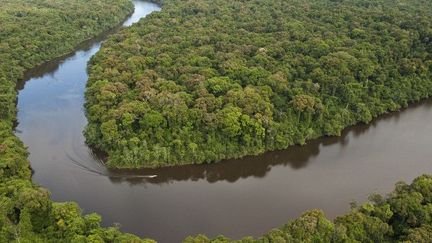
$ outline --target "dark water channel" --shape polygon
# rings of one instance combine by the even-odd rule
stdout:
[[[21,85],[18,100],[18,121],[17,134],[29,148],[31,164],[35,172],[33,180],[51,191],[55,201],[76,201],[87,212],[97,212],[103,216],[105,226],[118,222],[124,231],[156,239],[162,242],[178,242],[186,236],[201,233],[213,236],[220,234],[235,238],[247,235],[258,236],[300,215],[303,211],[316,208],[322,208],[328,217],[333,218],[346,212],[353,200],[360,202],[365,201],[370,192],[388,193],[398,180],[409,181],[420,174],[432,172],[432,148],[432,101],[427,101],[400,112],[386,115],[369,125],[361,125],[347,129],[341,137],[315,140],[302,147],[296,146],[283,151],[273,152],[258,156],[208,165],[127,172],[107,170],[84,142],[82,131],[87,122],[83,110],[83,94],[87,78],[86,67],[89,58],[96,53],[106,36],[104,35],[80,46],[73,54],[48,63],[29,72],[25,82]],[[135,1],[136,12],[125,23],[129,25],[152,12],[160,10],[156,4]],[[158,176],[154,178],[145,177],[153,174]]]

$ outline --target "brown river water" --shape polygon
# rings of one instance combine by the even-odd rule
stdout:
[[[386,193],[392,190],[394,183],[401,180],[409,182],[418,175],[432,172],[432,148],[432,100],[425,101],[399,112],[385,115],[368,125],[359,125],[346,129],[341,137],[324,138],[308,142],[306,146],[295,146],[285,150],[207,165],[186,166],[153,170],[118,171],[106,169],[96,155],[85,144],[82,132],[87,122],[83,109],[85,84],[87,80],[86,65],[91,56],[95,54],[108,33],[80,45],[75,52],[29,71],[24,82],[19,85],[17,134],[29,148],[31,165],[35,172],[32,180],[51,191],[53,199],[57,201],[75,201],[83,208],[85,213],[96,212],[102,215],[105,227],[119,222],[123,231],[155,239],[161,242],[179,242],[187,236],[202,233],[212,237],[221,234],[237,239],[247,235],[258,236],[299,216],[306,210],[321,208],[330,219],[347,212],[351,201],[364,202],[370,193]],[[124,24],[130,25],[151,12],[160,10],[156,4],[134,1],[136,11]]]

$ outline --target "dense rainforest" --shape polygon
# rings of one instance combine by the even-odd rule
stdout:
[[[81,42],[118,25],[125,17],[133,11],[132,2],[125,0],[0,0],[0,242],[91,242],[116,241],[131,242],[146,241],[132,235],[120,233],[117,227],[105,228],[100,227],[100,216],[93,214],[82,216],[80,208],[74,203],[58,203],[52,202],[48,191],[32,183],[30,166],[27,157],[27,152],[21,141],[14,135],[13,131],[16,114],[16,82],[23,77],[25,70],[72,51]]]
[[[268,137],[271,133],[266,126],[287,126],[292,135],[286,136],[286,132],[276,139],[298,139],[303,134],[303,139],[291,143],[300,143],[319,134],[317,129],[333,114],[337,115],[327,129],[341,129],[345,125],[359,121],[366,122],[378,114],[405,106],[407,102],[428,96],[429,84],[426,79],[431,72],[430,51],[430,28],[425,18],[430,8],[427,1],[398,2],[387,15],[378,18],[381,8],[390,2],[352,1],[290,2],[291,16],[295,22],[274,21],[267,31],[258,20],[281,18],[282,8],[270,8],[263,12],[259,5],[285,4],[285,2],[267,1],[225,3],[214,7],[211,2],[199,1],[165,2],[166,10],[117,35],[106,44],[104,50],[94,59],[91,67],[92,77],[88,93],[88,113],[92,114],[96,100],[101,109],[111,103],[116,110],[101,112],[101,120],[107,114],[119,118],[103,124],[100,136],[95,118],[87,131],[95,141],[108,134],[117,140],[128,130],[133,139],[121,138],[122,151],[129,157],[118,166],[131,166],[130,160],[147,142],[150,149],[151,142],[131,132],[142,131],[142,125],[148,124],[148,135],[158,139],[167,136],[160,128],[173,128],[188,118],[191,125],[176,137],[184,139],[187,133],[199,134],[193,117],[183,115],[205,108],[210,120],[218,123],[209,137],[235,132],[236,136],[227,136],[226,150],[233,149],[237,137],[236,149],[243,146],[247,134]],[[80,208],[73,202],[62,203],[52,202],[48,191],[31,182],[31,171],[25,147],[13,133],[16,111],[16,82],[23,77],[25,70],[71,51],[80,42],[117,25],[133,9],[129,0],[0,0],[0,242],[155,242],[120,232],[117,227],[100,228],[100,216],[93,214],[83,216]],[[232,242],[429,242],[432,237],[432,176],[424,175],[414,180],[412,184],[398,183],[395,190],[387,196],[371,195],[371,202],[360,206],[354,205],[349,213],[331,222],[319,210],[313,210],[258,239],[250,237],[235,241],[222,236],[210,240],[204,235],[185,238],[184,243]],[[359,60],[355,46],[368,46],[363,62],[371,60],[378,47],[365,41],[371,40],[382,45],[382,49],[367,77],[362,79],[351,73],[351,61]],[[341,19],[339,24],[332,21],[344,15],[338,11],[327,16],[318,15],[320,7],[330,13],[330,6],[340,6],[343,12],[351,9],[352,20],[365,38],[364,42],[337,32],[349,20]],[[156,146],[164,156],[178,156],[176,162],[193,162],[185,160],[192,149],[201,149],[201,144],[190,135],[188,145],[183,154],[175,155],[181,148]],[[310,66],[316,54],[309,53],[313,45],[328,56],[334,48],[338,50],[328,66]],[[134,66],[143,73],[129,72],[130,80],[98,79],[99,75],[125,78],[127,71],[121,70],[137,62],[142,66]],[[285,48],[300,48],[284,57],[272,54],[280,40],[287,40],[278,50],[284,53]],[[276,61],[283,58],[289,65],[281,63],[289,72],[280,71],[270,75],[272,63]],[[301,79],[317,68],[328,78],[327,83],[319,79]],[[230,37],[229,33],[235,32],[232,18],[239,18],[243,24],[239,34]],[[164,162],[152,154],[145,166],[161,166]],[[167,115],[153,106],[157,98],[167,106]],[[156,49],[157,40],[165,50],[178,51],[177,56],[171,56]],[[168,26],[167,19],[177,29],[164,33],[157,30],[162,26]],[[194,162],[217,160],[215,152],[220,151],[220,146],[213,148],[213,156]],[[189,107],[195,96],[201,98],[202,106]],[[317,25],[319,19],[324,25],[335,26],[332,33]],[[399,31],[386,29],[391,22],[402,26]],[[363,21],[367,19],[357,17],[372,10],[367,26]],[[218,118],[224,118],[225,124],[238,124],[237,128],[222,126]],[[179,79],[170,79],[168,71],[176,70]],[[316,44],[318,40],[308,35],[320,35],[323,46]],[[277,30],[289,26],[293,35]],[[179,113],[179,120],[171,120],[170,114]],[[370,113],[365,120],[352,117],[363,116],[366,111]],[[121,55],[118,48],[133,48]],[[309,29],[302,17],[312,20]],[[215,14],[219,8],[224,9],[224,15]],[[162,62],[172,63],[172,69],[168,69]],[[354,87],[360,89],[353,93],[346,93]],[[218,17],[213,20],[203,21],[213,15]],[[110,69],[104,69],[109,62],[114,66]],[[364,104],[355,111],[354,104]],[[383,62],[393,69],[386,70]],[[231,8],[242,14],[236,16]],[[96,97],[98,86],[102,92]],[[398,96],[403,102],[393,101]],[[255,130],[245,133],[247,127]],[[287,121],[282,119],[292,119],[293,125]],[[225,156],[241,156],[233,153]],[[130,84],[124,80],[137,81]],[[255,13],[246,17],[245,13]],[[106,60],[108,53],[112,59]],[[218,144],[210,139],[210,144]]]
[[[90,77],[86,94],[86,110],[89,123],[85,135],[88,143],[107,152],[109,167],[155,167],[197,163],[205,163],[286,148],[294,144],[304,144],[307,140],[323,136],[339,135],[343,128],[361,122],[367,123],[379,115],[391,111],[395,111],[432,94],[432,22],[432,2],[428,0],[262,0],[240,1],[218,0],[165,0],[162,12],[149,16],[137,24],[111,37],[92,60],[89,67]]]

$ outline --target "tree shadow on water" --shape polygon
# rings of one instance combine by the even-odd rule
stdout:
[[[232,183],[249,177],[262,178],[269,174],[273,167],[280,166],[286,167],[288,166],[293,170],[299,170],[307,168],[313,158],[319,156],[321,148],[334,145],[345,146],[348,142],[348,132],[344,132],[341,137],[328,137],[312,140],[305,145],[295,145],[283,150],[267,152],[263,154],[255,156],[246,156],[242,158],[225,160],[217,163],[194,165],[188,165],[150,169],[124,170],[126,169],[109,169],[109,177],[112,182],[119,183],[126,181],[133,185],[145,183],[157,184],[170,183],[178,181],[192,181],[205,180],[210,183],[214,183],[220,181],[226,181]],[[156,177],[151,178],[152,175],[156,175]]]
[[[334,146],[339,146],[342,148],[348,145],[351,139],[361,139],[362,135],[369,133],[374,132],[378,125],[387,125],[387,123],[397,123],[402,116],[418,109],[428,109],[432,108],[432,98],[424,101],[411,105],[406,109],[396,112],[391,112],[374,119],[368,124],[360,124],[345,128],[339,137],[325,137],[309,141],[307,144],[302,146],[298,145],[292,146],[284,150],[274,151],[269,152],[256,156],[248,156],[238,159],[231,159],[212,164],[190,165],[170,167],[155,169],[123,170],[109,170],[109,176],[111,181],[115,183],[120,183],[126,181],[132,185],[147,183],[154,184],[173,183],[177,181],[192,181],[205,180],[210,183],[214,183],[220,181],[226,181],[232,183],[249,177],[260,178],[266,177],[273,168],[277,166],[289,167],[293,170],[299,170],[306,169],[312,162],[319,162],[319,159],[311,159],[317,158],[322,150]],[[157,175],[150,179],[149,175]]]

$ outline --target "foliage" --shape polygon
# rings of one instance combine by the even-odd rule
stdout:
[[[162,12],[151,14],[137,24],[111,37],[92,60],[89,67],[90,77],[86,94],[86,108],[89,124],[85,132],[88,143],[107,152],[109,167],[155,167],[210,162],[284,148],[294,144],[303,144],[308,140],[322,136],[339,135],[343,128],[361,122],[367,123],[384,112],[400,110],[411,102],[430,96],[432,91],[432,41],[432,2],[427,0],[265,0],[239,1],[217,0],[164,0]]]
[[[424,175],[417,178],[409,185],[402,183],[398,183],[395,190],[385,198],[379,195],[371,195],[371,202],[358,207],[353,208],[348,214],[337,218],[333,223],[325,218],[323,213],[318,210],[314,210],[304,213],[301,217],[290,222],[281,228],[272,230],[262,237],[255,239],[251,237],[247,237],[241,240],[233,240],[220,236],[214,239],[210,239],[203,235],[185,238],[184,243],[222,243],[226,242],[247,243],[296,242],[402,242],[430,242],[432,235],[432,202],[430,197],[432,190],[432,176],[428,175]]]
[[[13,133],[13,129],[15,118],[16,82],[23,77],[24,71],[44,62],[72,51],[79,43],[119,24],[133,9],[133,5],[128,0],[67,0],[0,0],[0,153],[0,242],[154,242],[150,240],[143,240],[129,234],[122,233],[116,228],[102,228],[100,224],[101,218],[94,214],[83,216],[80,208],[75,203],[56,203],[51,201],[49,193],[31,182],[31,172],[27,158],[28,154],[22,143]]]
[[[417,0],[408,5],[401,0],[388,7],[388,1],[290,1],[279,2],[273,0],[242,2],[173,1],[165,2],[166,10],[113,37],[94,60],[91,68],[92,80],[87,93],[89,102],[87,108],[92,122],[87,130],[88,139],[96,144],[105,136],[107,145],[117,143],[123,152],[110,154],[116,164],[124,153],[124,165],[144,166],[139,161],[151,162],[148,166],[160,166],[171,159],[176,163],[203,162],[283,147],[325,134],[337,134],[345,125],[360,121],[366,122],[380,113],[405,106],[407,102],[428,96],[429,79],[432,63],[429,59],[430,24],[424,19],[430,8],[429,2]],[[154,242],[121,232],[115,227],[105,228],[100,227],[100,216],[93,214],[83,216],[80,208],[74,203],[52,203],[48,191],[32,183],[26,148],[13,134],[13,123],[15,119],[15,85],[25,70],[72,50],[80,42],[115,25],[132,10],[127,0],[14,0],[0,0],[0,158],[0,242]],[[373,195],[370,202],[331,222],[318,210],[313,210],[258,239],[247,237],[236,242],[429,242],[432,235],[432,176],[417,177],[411,185],[398,183],[394,192],[385,197]],[[200,235],[186,238],[184,242],[234,242],[223,236],[212,239]],[[108,48],[119,56],[110,60],[114,68],[106,69]],[[340,7],[341,11],[329,13],[333,7]],[[392,10],[384,14],[382,6]],[[145,147],[151,153],[141,153]],[[235,36],[235,27],[241,32]],[[94,118],[98,113],[102,120]]]

